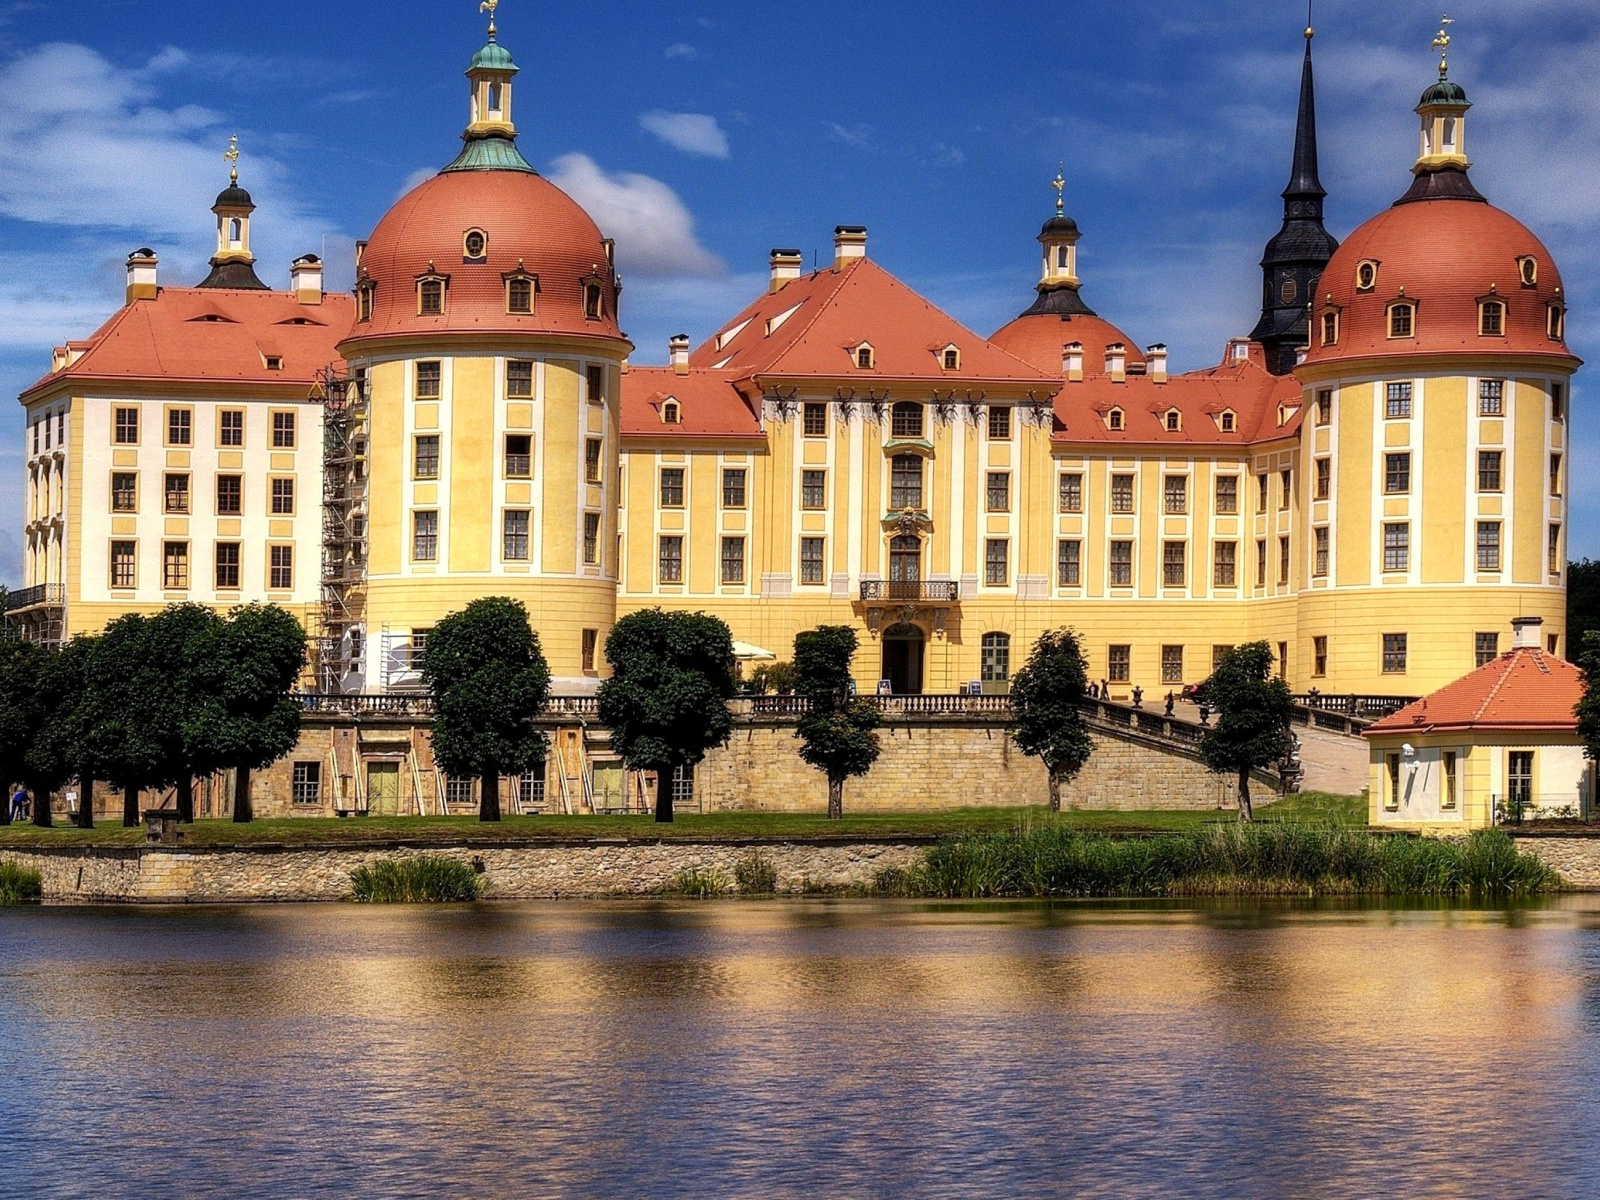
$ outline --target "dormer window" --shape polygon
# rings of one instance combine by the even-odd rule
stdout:
[[[853,353],[856,368],[866,370],[873,369],[875,362],[874,348],[869,343],[862,343],[856,347]]]
[[[376,284],[370,281],[364,281],[357,286],[357,307],[358,321],[367,322],[372,319]]]
[[[1371,291],[1376,285],[1379,264],[1374,260],[1364,260],[1358,264],[1356,275],[1356,286],[1359,291]]]
[[[1236,429],[1236,418],[1235,413],[1231,411],[1224,411],[1220,416],[1220,428],[1223,433],[1233,433]]]
[[[446,279],[441,276],[424,276],[418,280],[418,314],[424,316],[436,316],[445,314]]]
[[[1120,431],[1124,429],[1124,412],[1119,408],[1113,408],[1108,413],[1106,418],[1108,430],[1116,431]]]
[[[1401,300],[1388,306],[1388,338],[1412,338],[1415,334],[1415,303]]]
[[[1180,432],[1182,427],[1181,414],[1176,408],[1167,410],[1164,416],[1164,425],[1167,432]]]
[[[1524,287],[1531,287],[1537,284],[1538,268],[1537,259],[1532,256],[1521,256],[1517,260],[1520,281]]]
[[[537,287],[536,277],[520,273],[513,273],[506,276],[506,304],[508,313],[516,315],[531,315],[534,310],[534,298]]]
[[[947,371],[955,371],[960,369],[961,358],[959,349],[952,345],[944,348],[940,353],[940,357],[942,368]]]
[[[663,403],[660,410],[662,423],[666,425],[678,425],[681,421],[681,412],[679,402],[669,399]]]
[[[1505,329],[1505,306],[1502,301],[1490,299],[1479,303],[1479,336],[1503,336]]]
[[[466,263],[480,263],[485,260],[487,251],[487,234],[480,229],[470,229],[463,237],[463,258]]]
[[[584,284],[584,309],[586,320],[600,320],[603,316],[603,293],[600,283],[596,281],[589,281]]]
[[[1323,346],[1334,346],[1338,342],[1340,330],[1340,313],[1336,310],[1330,310],[1322,313],[1321,326],[1321,341]]]
[[[1547,306],[1547,333],[1550,340],[1561,341],[1564,336],[1564,323],[1565,311],[1562,305],[1553,303]]]
[[[269,371],[282,371],[283,363],[281,356],[276,356],[268,355],[263,357],[265,369]]]

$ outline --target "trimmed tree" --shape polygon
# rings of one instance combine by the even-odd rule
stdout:
[[[1251,771],[1278,763],[1289,757],[1293,749],[1291,693],[1286,682],[1274,675],[1275,653],[1266,641],[1258,641],[1233,648],[1223,655],[1211,675],[1200,687],[1200,698],[1221,713],[1215,724],[1206,731],[1199,746],[1201,758],[1212,771],[1237,775],[1239,819],[1248,823],[1253,817],[1249,788]]]
[[[828,818],[841,820],[843,788],[846,778],[866,774],[880,754],[880,744],[876,730],[883,721],[877,705],[852,693],[850,667],[858,642],[854,630],[845,626],[823,626],[796,635],[793,661],[795,694],[808,702],[795,732],[802,741],[800,759],[825,773],[828,783]]]
[[[1088,677],[1078,634],[1069,628],[1044,632],[1033,646],[1026,664],[1012,677],[1010,695],[1014,715],[1008,733],[1024,753],[1039,758],[1047,769],[1050,811],[1059,813],[1061,784],[1074,778],[1091,757],[1093,744],[1079,705],[1088,690]]]
[[[630,613],[615,624],[606,639],[605,654],[613,673],[599,688],[599,721],[611,729],[613,746],[629,769],[656,773],[655,820],[665,823],[673,821],[672,774],[680,768],[693,768],[709,749],[725,744],[733,726],[727,702],[734,694],[734,662],[731,634],[725,622],[703,613],[667,612],[657,608]]]
[[[1586,631],[1578,656],[1578,664],[1582,672],[1583,693],[1575,709],[1578,725],[1578,733],[1582,741],[1586,756],[1592,761],[1600,761],[1600,630]]]
[[[443,618],[429,634],[420,671],[433,699],[436,715],[432,727],[433,757],[449,775],[480,779],[480,821],[500,821],[499,780],[503,774],[519,775],[544,762],[548,748],[547,736],[533,724],[548,699],[551,674],[523,603],[503,596],[475,599],[463,610]]]

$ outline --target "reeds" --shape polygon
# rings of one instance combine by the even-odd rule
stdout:
[[[39,870],[23,867],[12,860],[0,860],[0,905],[14,905],[36,901],[42,897],[42,880]]]
[[[777,871],[774,863],[758,850],[752,850],[735,864],[735,879],[740,893],[752,895],[771,895],[777,893]]]
[[[472,866],[457,859],[439,855],[419,855],[380,861],[370,866],[360,866],[350,873],[353,897],[357,901],[375,903],[445,903],[477,900],[481,894],[482,879]]]
[[[729,894],[733,890],[732,884],[720,870],[691,868],[679,871],[661,890],[667,894],[699,899],[713,898]]]

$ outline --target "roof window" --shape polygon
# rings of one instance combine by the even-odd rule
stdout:
[[[1113,408],[1106,414],[1106,421],[1108,429],[1115,431],[1120,431],[1124,429],[1124,412],[1119,408]]]
[[[674,399],[668,399],[662,403],[660,411],[662,424],[667,425],[679,425],[681,421],[681,409],[678,401]]]
[[[1360,262],[1357,267],[1356,274],[1356,285],[1358,291],[1370,291],[1374,289],[1377,281],[1379,264],[1376,260],[1367,259]]]

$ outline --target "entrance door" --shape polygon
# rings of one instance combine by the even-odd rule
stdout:
[[[368,811],[373,815],[398,815],[399,801],[400,764],[396,762],[370,762],[367,767],[367,797]]]
[[[888,628],[882,636],[882,678],[890,680],[895,695],[921,694],[923,686],[923,664],[925,641],[923,632],[915,625],[901,624]]]

